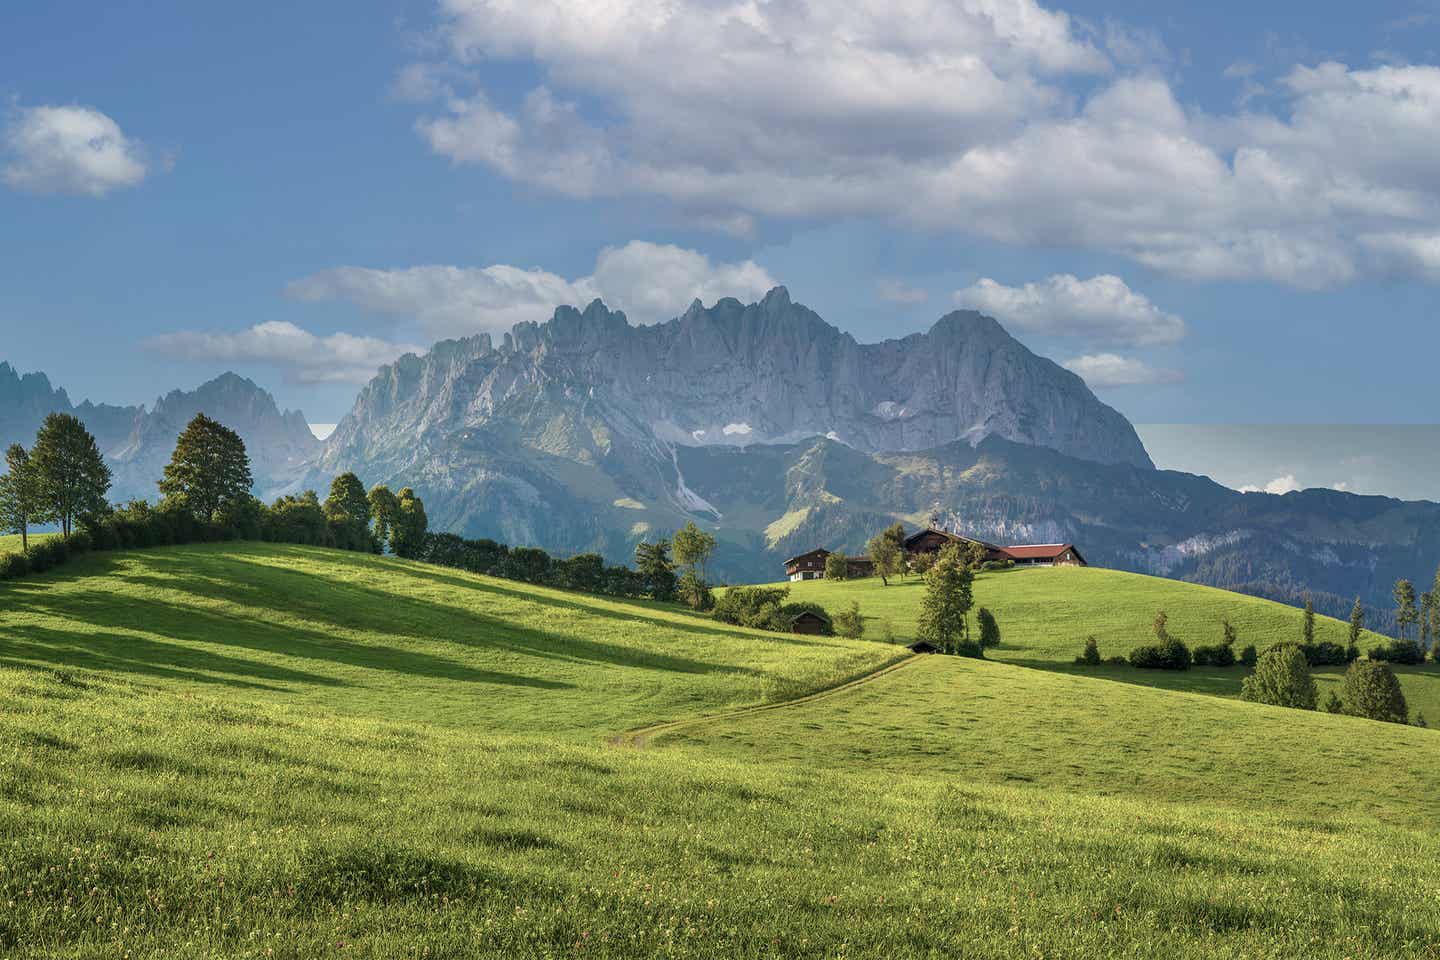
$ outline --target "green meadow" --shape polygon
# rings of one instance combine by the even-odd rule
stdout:
[[[0,555],[11,553],[19,553],[22,548],[22,538],[18,535],[0,534]],[[28,538],[32,544],[55,535],[48,533],[31,533]]]
[[[648,957],[1363,958],[1440,957],[1440,841],[1431,826],[1440,777],[1432,731],[1273,708],[1058,669],[1063,626],[1008,636],[994,663],[918,657],[889,644],[767,634],[728,628],[668,607],[580,596],[398,561],[308,548],[231,544],[92,555],[45,575],[0,586],[0,957]],[[878,615],[868,583],[823,585]],[[1039,591],[1045,570],[995,578]],[[910,587],[890,588],[897,626]]]
[[[1156,612],[1168,613],[1168,631],[1191,647],[1221,643],[1223,620],[1229,619],[1239,632],[1238,650],[1251,643],[1261,652],[1277,642],[1301,641],[1303,614],[1298,608],[1205,586],[1101,568],[1040,568],[980,573],[974,583],[975,603],[996,613],[1004,642],[986,656],[1004,663],[1172,689],[1238,698],[1246,668],[1195,667],[1185,672],[1134,669],[1128,666],[1085,667],[1073,665],[1088,636],[1095,635],[1103,657],[1126,656],[1134,647],[1151,642]],[[819,580],[789,584],[792,599],[816,601],[832,611],[844,609],[852,600],[860,605],[868,639],[882,639],[887,633],[901,644],[913,639],[924,583],[918,576],[883,584],[877,577],[842,582]],[[1394,666],[1412,711],[1440,723],[1440,663],[1413,667]],[[1348,624],[1329,617],[1316,616],[1316,640],[1347,644]],[[1330,690],[1339,691],[1344,667],[1321,667],[1314,669],[1322,702]],[[1386,639],[1366,630],[1360,645],[1362,652]]]

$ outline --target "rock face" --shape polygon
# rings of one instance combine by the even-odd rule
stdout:
[[[152,409],[138,417],[127,439],[108,456],[115,474],[115,490],[130,496],[154,497],[155,486],[174,450],[176,438],[194,416],[202,412],[239,433],[250,457],[256,495],[266,498],[277,488],[288,486],[304,472],[322,448],[300,411],[280,411],[272,395],[250,380],[228,372],[190,392],[174,390],[157,399]]]
[[[547,324],[518,324],[497,348],[487,335],[438,345],[428,356],[389,367],[367,389],[329,447],[333,450],[374,443],[373,431],[423,433],[460,424],[478,427],[514,400],[530,401],[559,391],[582,398],[619,429],[647,432],[662,445],[785,443],[826,435],[866,451],[919,450],[960,439],[975,443],[993,435],[1101,462],[1153,466],[1131,425],[1119,413],[1097,400],[1078,376],[1030,352],[993,320],[971,311],[946,315],[927,333],[875,344],[860,344],[777,289],[756,305],[726,299],[707,310],[697,302],[681,317],[658,326],[634,327],[596,300],[584,312],[562,307]]]
[[[110,499],[155,498],[156,485],[173,451],[176,439],[190,419],[201,411],[236,430],[246,442],[259,496],[293,484],[321,449],[299,411],[281,412],[270,394],[248,380],[229,372],[189,392],[175,390],[157,400],[152,411],[142,406],[115,406],[89,403],[72,404],[65,390],[53,387],[43,372],[19,376],[9,364],[0,362],[0,444],[18,442],[30,446],[45,416],[52,412],[69,413],[79,418],[95,437],[114,474]]]

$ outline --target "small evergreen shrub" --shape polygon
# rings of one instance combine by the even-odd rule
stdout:
[[[1390,667],[1386,663],[1376,660],[1360,660],[1352,664],[1345,676],[1343,701],[1347,713],[1370,719],[1398,723],[1407,723],[1408,707],[1398,681]]]
[[[1331,689],[1324,704],[1324,710],[1331,714],[1342,714],[1345,712],[1343,702],[1333,689]]]
[[[1075,657],[1075,664],[1080,665],[1095,666],[1100,665],[1102,661],[1096,637],[1090,636],[1086,641],[1081,655]]]
[[[1137,668],[1148,669],[1184,670],[1190,669],[1192,660],[1190,651],[1184,643],[1172,637],[1168,637],[1164,640],[1155,644],[1137,647],[1130,652],[1129,663]]]
[[[1313,711],[1317,704],[1317,689],[1304,654],[1298,645],[1291,643],[1281,643],[1271,647],[1259,658],[1254,672],[1243,680],[1241,698],[1247,701]]]
[[[1247,667],[1254,667],[1257,663],[1258,657],[1256,648],[1253,644],[1245,646],[1240,656],[1240,663]]]
[[[1334,642],[1322,641],[1301,644],[1301,648],[1310,666],[1344,665],[1349,662],[1345,646]]]
[[[1419,644],[1412,640],[1392,640],[1387,643],[1381,644],[1371,648],[1368,655],[1370,660],[1391,663],[1397,663],[1407,665],[1417,665],[1423,663],[1425,658],[1425,651]]]
[[[1236,664],[1236,657],[1233,648],[1227,644],[1197,646],[1193,652],[1193,664],[1198,666],[1232,667]]]

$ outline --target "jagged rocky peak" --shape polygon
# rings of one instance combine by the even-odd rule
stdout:
[[[782,443],[826,435],[865,451],[921,450],[962,439],[974,443],[991,436],[1052,449],[1098,462],[1153,466],[1132,426],[1116,411],[1099,401],[1078,376],[1030,352],[991,318],[961,310],[943,317],[927,333],[862,345],[777,287],[755,304],[725,297],[708,308],[697,301],[671,322],[638,327],[597,299],[582,310],[561,306],[547,323],[517,323],[496,351],[478,337],[438,345],[429,355],[385,368],[364,392],[331,443],[355,450],[393,444],[367,434],[376,429],[410,437],[494,423],[509,403],[533,403],[540,395],[586,398],[587,410],[623,430],[646,430],[654,442],[685,445]]]

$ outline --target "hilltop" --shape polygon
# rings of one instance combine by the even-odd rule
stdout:
[[[301,547],[230,544],[91,555],[53,572],[0,586],[0,831],[23,842],[0,846],[0,946],[21,956],[507,956],[694,957],[876,955],[1109,958],[1116,955],[1289,957],[1428,956],[1440,935],[1440,905],[1415,893],[1440,883],[1440,854],[1425,801],[1440,789],[1431,732],[1021,667],[935,657],[900,660],[890,644],[781,636],[736,629],[653,604],[607,600],[376,557]],[[663,721],[680,722],[642,749],[608,743],[617,733]],[[1041,650],[1039,635],[1006,653]]]

